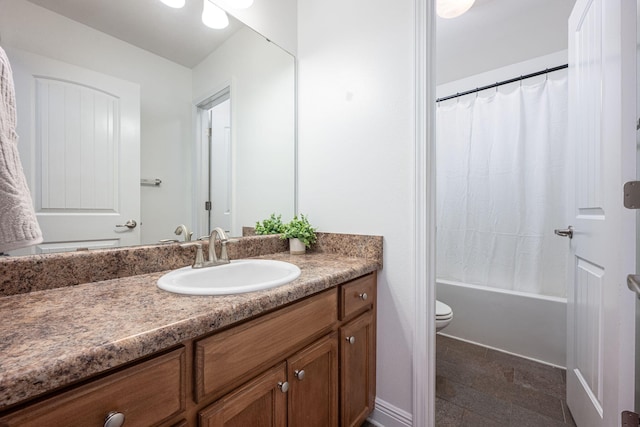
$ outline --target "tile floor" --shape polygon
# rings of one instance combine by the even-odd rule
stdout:
[[[436,427],[469,426],[482,427],[502,426],[537,427],[576,426],[565,402],[565,370],[544,365],[521,358],[439,335],[437,335],[436,364]]]

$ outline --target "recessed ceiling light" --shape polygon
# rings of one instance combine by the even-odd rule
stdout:
[[[441,18],[449,19],[457,17],[463,14],[469,10],[472,6],[476,0],[437,0],[436,7],[437,13]]]
[[[221,29],[225,28],[229,25],[229,21],[226,12],[217,6],[213,4],[210,0],[203,0],[204,5],[203,3],[202,21],[207,27],[215,29]]]

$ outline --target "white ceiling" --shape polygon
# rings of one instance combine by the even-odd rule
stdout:
[[[514,61],[540,56],[559,49],[558,40],[562,38],[562,31],[558,28],[565,21],[576,0],[478,0],[466,14],[454,19],[437,18],[437,63],[440,82],[462,77],[466,74],[492,68],[499,57],[506,61],[512,60],[504,51],[512,44],[514,50],[520,47],[520,54],[512,54]],[[212,30],[201,23],[202,0],[187,0],[185,8],[173,9],[156,0],[28,0],[31,2],[192,69],[244,24],[229,16],[230,26],[223,30]],[[461,68],[461,64],[470,66]]]
[[[230,26],[223,30],[211,29],[202,24],[201,17],[203,0],[187,0],[185,8],[173,9],[156,0],[28,0],[31,2],[76,21],[187,67],[192,68],[200,62],[235,32],[244,25],[229,15]]]
[[[568,40],[567,29],[567,20],[576,0],[477,0],[470,10],[458,18],[450,19],[437,18],[436,53],[437,78],[439,83],[455,80],[486,71],[566,49]]]

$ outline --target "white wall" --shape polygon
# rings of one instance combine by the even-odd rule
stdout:
[[[295,190],[294,151],[295,90],[294,79],[295,68],[293,57],[248,28],[243,28],[193,69],[193,97],[196,103],[213,95],[231,82],[232,125],[234,199],[233,206],[233,235],[241,235],[241,226],[254,226],[257,221],[266,218],[272,213],[281,213],[284,220],[289,220],[294,214],[293,194]]]
[[[175,237],[172,232],[178,224],[187,221],[190,216],[190,175],[184,172],[184,165],[190,165],[190,146],[192,129],[191,114],[191,70],[61,16],[23,0],[0,0],[0,35],[2,45],[21,49],[93,70],[139,84],[141,89],[141,178],[162,178],[161,187],[141,187],[141,234],[143,242],[154,242],[160,239]]]
[[[466,14],[454,19],[437,18],[437,34],[436,65],[437,83],[441,84],[555,52],[567,49],[568,43],[567,20],[576,0],[478,0]]]
[[[509,79],[566,64],[568,63],[568,53],[566,49],[538,57],[531,57],[524,61],[510,64],[474,75],[469,75],[458,80],[441,84],[436,87],[436,98],[444,97],[469,90]],[[518,82],[502,86],[498,88],[499,91],[507,93],[521,83]],[[522,84],[534,84],[545,79],[544,75],[525,80]],[[552,73],[553,78],[558,78],[567,75],[567,69]],[[494,93],[496,89],[489,89],[478,94],[478,96],[489,96]],[[465,96],[470,97],[477,96],[474,94]],[[445,103],[456,102],[454,99]],[[460,100],[465,99],[462,96]]]
[[[246,9],[235,9],[230,2],[223,0],[212,0],[229,13],[279,46],[288,52],[294,55],[297,53],[297,0],[256,0],[250,8]]]
[[[414,13],[412,0],[385,1],[381,0],[324,1],[298,0],[299,115],[299,209],[322,231],[384,235],[384,267],[379,276],[377,394],[380,403],[405,413],[412,413],[412,342],[414,311],[414,287],[412,251],[414,238],[413,166],[414,102]],[[375,418],[388,427],[396,425],[376,411]]]

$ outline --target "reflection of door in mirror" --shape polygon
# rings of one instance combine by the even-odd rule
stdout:
[[[231,85],[225,85],[224,89],[217,91],[211,96],[197,104],[197,136],[194,148],[199,166],[196,168],[194,178],[196,183],[194,197],[196,208],[194,219],[194,234],[200,237],[209,235],[213,228],[218,227],[222,228],[231,235],[234,223],[233,194],[233,158],[231,92]]]
[[[216,98],[216,103],[208,111],[210,127],[209,138],[209,171],[208,176],[210,209],[208,210],[209,216],[207,235],[216,227],[223,228],[227,233],[231,233],[233,220],[232,209],[232,158],[231,135],[231,104],[228,87],[224,95]]]
[[[140,237],[139,228],[131,226],[139,221],[140,210],[139,193],[139,164],[140,106],[138,85],[93,71],[12,48],[9,52],[15,79],[18,115],[19,149],[44,239],[43,244],[11,254],[60,252],[88,248],[112,247],[139,244]]]

